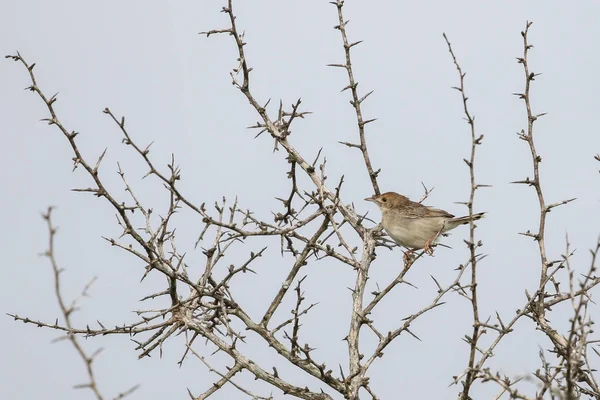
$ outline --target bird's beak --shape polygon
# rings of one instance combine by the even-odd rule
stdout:
[[[375,195],[364,199],[366,201],[372,202],[376,203],[376,199]]]

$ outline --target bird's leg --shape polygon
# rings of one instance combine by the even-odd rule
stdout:
[[[427,240],[424,246],[424,250],[428,255],[432,256],[433,254],[433,250],[431,246],[433,242],[437,239],[442,232],[442,231],[445,226],[445,223],[434,236]]]
[[[433,250],[431,246],[432,243],[435,238],[435,236],[426,241],[424,248],[425,253],[426,253],[431,256],[433,255]]]
[[[408,264],[411,258],[412,254],[414,250],[412,249],[407,249],[406,253],[405,251],[404,253],[403,260],[405,265]]]

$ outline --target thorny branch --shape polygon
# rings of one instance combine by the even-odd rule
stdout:
[[[551,327],[545,314],[554,306],[568,300],[574,301],[575,296],[586,300],[590,289],[597,285],[600,281],[593,273],[595,269],[595,256],[593,256],[592,265],[589,272],[577,290],[573,284],[572,272],[569,276],[570,291],[562,294],[559,289],[558,273],[565,267],[570,271],[570,258],[572,254],[567,244],[567,251],[562,260],[549,261],[546,254],[545,239],[546,214],[553,208],[574,201],[571,199],[546,205],[543,194],[540,178],[539,166],[541,159],[536,150],[533,135],[533,127],[536,120],[544,114],[533,115],[530,99],[531,84],[539,74],[530,73],[528,61],[529,50],[533,47],[528,41],[528,34],[531,23],[527,22],[525,31],[522,32],[524,53],[522,57],[517,58],[518,63],[523,65],[526,83],[524,92],[514,94],[524,101],[527,115],[527,133],[523,130],[518,137],[527,142],[532,156],[534,173],[534,179],[527,178],[513,183],[526,184],[535,188],[540,209],[540,221],[537,233],[526,232],[522,235],[534,238],[538,243],[541,264],[539,285],[533,294],[527,293],[526,303],[507,324],[496,312],[497,324],[479,321],[479,327],[498,333],[496,337],[486,349],[474,348],[481,355],[476,364],[469,363],[469,368],[459,376],[454,377],[455,384],[466,375],[465,382],[469,381],[469,373],[475,379],[479,378],[484,381],[494,381],[503,388],[503,393],[509,393],[512,398],[531,398],[521,394],[513,387],[517,382],[493,373],[484,365],[503,338],[513,332],[516,322],[525,316],[534,321],[539,329],[545,334],[552,344],[552,352],[556,353],[560,360],[557,366],[551,368],[542,357],[544,369],[548,371],[544,377],[538,373],[534,374],[541,382],[542,388],[535,398],[541,400],[546,392],[568,399],[578,398],[578,393],[584,393],[597,398],[600,394],[591,367],[584,368],[582,358],[587,345],[586,339],[588,322],[581,316],[582,310],[587,310],[585,301],[578,307],[574,307],[574,316],[571,321],[582,321],[576,326],[573,322],[568,339]],[[547,288],[549,284],[553,283],[556,293],[552,294]],[[572,362],[573,354],[577,354],[576,362]],[[573,351],[576,341],[578,350]]]
[[[225,384],[229,383],[241,392],[252,398],[254,400],[272,400],[273,396],[266,397],[257,395],[237,384],[231,379],[243,369],[241,365],[236,363],[232,368],[228,368],[228,372],[224,374],[215,369],[205,358],[199,354],[192,348],[190,343],[185,344],[192,354],[197,358],[207,367],[209,371],[214,373],[221,377],[219,381],[213,384],[213,386],[197,397],[192,395],[191,391],[188,388],[188,393],[192,400],[204,400],[222,388]]]
[[[528,58],[529,52],[533,47],[528,40],[529,29],[533,23],[527,21],[525,30],[521,32],[523,40],[523,56],[517,58],[518,63],[522,65],[525,77],[525,88],[523,92],[514,94],[524,101],[527,118],[527,130],[519,132],[519,138],[523,140],[528,144],[531,154],[533,165],[533,179],[527,179],[514,183],[522,183],[528,180],[528,186],[533,186],[537,194],[540,212],[538,232],[534,233],[527,231],[524,235],[532,237],[537,241],[540,255],[540,283],[537,300],[528,316],[536,322],[539,328],[550,340],[556,352],[567,360],[566,365],[571,376],[567,376],[567,398],[575,398],[573,374],[577,373],[579,382],[583,381],[588,384],[592,392],[600,397],[600,391],[591,376],[591,372],[585,372],[574,366],[571,360],[572,343],[553,328],[546,317],[547,307],[545,303],[547,281],[553,281],[548,279],[548,269],[553,264],[548,262],[545,239],[546,223],[546,218],[551,209],[560,205],[566,204],[576,199],[571,199],[552,204],[547,206],[544,198],[540,176],[540,164],[542,159],[536,150],[534,138],[534,123],[546,113],[533,114],[531,103],[531,85],[540,74],[531,72]],[[569,266],[569,251],[567,245],[567,253],[565,263]],[[574,319],[578,318],[580,310],[576,310]],[[574,289],[571,287],[571,299],[574,295]],[[583,288],[588,284],[587,280],[582,284]],[[580,388],[578,390],[588,390]]]
[[[338,24],[334,28],[339,30],[342,38],[345,55],[345,64],[329,64],[329,66],[342,68],[346,70],[348,77],[349,84],[341,91],[351,90],[352,99],[350,103],[355,110],[359,134],[360,144],[356,144],[341,142],[350,148],[356,148],[360,150],[374,191],[377,196],[381,193],[377,182],[377,177],[381,170],[374,171],[372,165],[369,155],[365,135],[365,126],[377,119],[363,119],[361,105],[373,92],[372,90],[360,98],[358,92],[358,81],[356,81],[352,68],[351,55],[351,49],[363,41],[359,41],[350,43],[347,38],[346,25],[350,22],[344,19],[343,12],[344,0],[337,0],[331,3],[336,6],[338,14]]]
[[[522,66],[525,74],[525,88],[523,93],[515,93],[520,99],[524,100],[527,117],[527,131],[522,130],[518,137],[527,142],[530,150],[533,164],[533,180],[528,179],[529,185],[534,187],[538,198],[540,213],[538,232],[532,235],[538,244],[541,264],[540,283],[544,282],[547,276],[548,263],[545,246],[545,231],[546,217],[548,210],[546,206],[540,179],[540,171],[539,166],[541,159],[536,150],[534,139],[534,124],[539,117],[545,115],[545,113],[534,115],[532,111],[530,94],[531,84],[539,74],[536,74],[530,71],[528,60],[529,50],[534,47],[528,41],[528,35],[529,29],[532,23],[527,22],[525,30],[521,33],[523,38],[523,57],[516,58]],[[543,305],[544,299],[542,294],[539,294],[538,309],[539,317],[543,319],[545,312]]]
[[[347,260],[332,249],[326,249],[314,240],[305,237],[298,232],[298,228],[308,225],[323,214],[321,210],[303,217],[297,215],[293,224],[280,227],[254,218],[249,211],[242,211],[235,203],[229,210],[229,219],[225,220],[226,206],[215,204],[218,218],[211,217],[204,204],[198,207],[180,193],[175,182],[180,179],[180,172],[173,159],[168,166],[170,172],[168,176],[157,171],[149,157],[149,146],[144,149],[136,144],[125,128],[125,118],[117,119],[109,109],[104,110],[119,126],[125,138],[123,143],[134,148],[150,168],[149,174],[156,176],[164,183],[169,195],[169,208],[157,226],[153,226],[150,209],[142,206],[135,196],[132,188],[124,179],[124,171],[118,171],[136,205],[129,206],[117,200],[105,187],[98,171],[101,158],[93,168],[81,153],[75,140],[77,133],[71,133],[63,126],[54,110],[55,96],[47,98],[38,86],[33,73],[33,68],[18,54],[9,58],[22,63],[28,71],[33,84],[28,89],[37,93],[46,105],[51,115],[46,121],[58,127],[68,140],[75,155],[75,166],[82,165],[97,187],[84,190],[106,199],[118,211],[118,222],[123,228],[123,236],[131,236],[140,247],[141,251],[112,238],[106,238],[111,245],[124,249],[144,262],[146,266],[144,276],[153,271],[161,273],[167,278],[168,290],[143,297],[147,300],[169,294],[170,305],[164,308],[138,311],[142,320],[129,324],[108,329],[99,321],[100,329],[93,329],[88,326],[84,329],[45,323],[14,315],[14,319],[67,332],[71,336],[78,334],[89,336],[112,334],[152,334],[148,339],[137,342],[141,358],[148,355],[179,330],[184,329],[190,330],[203,336],[257,377],[270,383],[284,392],[306,399],[326,399],[330,396],[320,393],[314,393],[290,384],[266,372],[255,363],[248,360],[234,345],[242,335],[234,331],[229,321],[232,316],[237,316],[248,328],[252,328],[283,356],[292,359],[291,362],[313,375],[321,377],[330,386],[342,388],[323,366],[313,359],[308,360],[295,356],[278,340],[265,329],[259,328],[240,307],[229,290],[229,282],[241,273],[251,271],[248,265],[258,259],[264,250],[253,254],[238,267],[231,266],[222,280],[217,281],[213,274],[216,265],[230,246],[251,237],[279,236],[291,242],[297,240],[306,244],[304,258],[298,260],[301,266],[310,255],[324,252],[323,256]],[[168,228],[172,216],[178,208],[179,201],[201,215],[205,228],[203,232],[212,227],[217,229],[216,240],[212,247],[203,251],[207,258],[207,265],[202,279],[194,280],[188,275],[183,256],[176,251],[174,230]],[[127,212],[137,211],[141,213],[145,221],[144,226],[138,231]],[[181,299],[177,291],[177,280],[190,287],[190,296],[186,299]],[[148,323],[158,318],[165,318],[160,323],[149,325]]]
[[[460,66],[454,53],[450,42],[444,32],[443,36],[446,42],[450,54],[459,76],[459,86],[453,88],[461,94],[464,116],[470,128],[471,144],[470,160],[464,160],[469,169],[470,181],[470,194],[468,202],[466,204],[470,218],[469,231],[469,240],[465,241],[469,250],[469,265],[471,270],[470,297],[466,296],[470,301],[472,309],[473,321],[473,328],[471,336],[466,338],[470,348],[466,378],[462,382],[463,388],[460,399],[465,400],[469,399],[469,392],[476,377],[476,372],[473,368],[475,364],[475,360],[477,349],[477,345],[481,335],[481,328],[479,316],[479,310],[477,286],[477,263],[482,257],[477,254],[477,249],[483,245],[481,241],[476,242],[475,233],[476,226],[473,217],[475,193],[478,188],[489,185],[480,185],[476,183],[475,174],[475,159],[477,146],[481,144],[483,139],[483,135],[476,137],[475,124],[475,117],[471,115],[467,104],[468,98],[465,92],[464,80],[466,74]]]
[[[273,137],[277,145],[281,145],[287,153],[289,162],[294,161],[308,176],[316,187],[318,192],[323,198],[322,200],[329,200],[361,237],[365,234],[365,228],[358,224],[358,219],[352,211],[338,200],[336,194],[327,187],[324,180],[317,173],[315,167],[307,162],[289,141],[290,131],[289,127],[296,117],[302,115],[296,111],[301,103],[299,99],[295,105],[287,120],[283,116],[282,112],[278,113],[278,119],[272,120],[269,116],[266,108],[269,102],[262,106],[252,94],[250,73],[253,69],[249,67],[244,48],[246,44],[243,37],[239,32],[233,10],[232,0],[227,0],[227,6],[222,8],[222,12],[229,16],[230,27],[226,29],[201,32],[207,36],[214,34],[225,33],[233,36],[237,48],[239,65],[231,72],[232,83],[247,99],[262,120],[250,128],[261,129],[260,133],[266,131]],[[241,75],[241,81],[237,78]]]
[[[58,266],[55,254],[55,239],[57,227],[53,225],[52,218],[53,207],[49,207],[46,213],[42,215],[47,224],[49,241],[48,248],[44,254],[50,261],[53,272],[55,293],[64,321],[65,326],[70,330],[72,329],[71,315],[76,311],[78,299],[73,300],[72,304],[68,306],[63,297],[61,289],[61,273],[65,271]],[[102,350],[100,349],[89,355],[84,349],[76,335],[68,331],[66,335],[59,339],[64,339],[69,340],[85,364],[86,371],[88,376],[89,382],[76,385],[75,388],[89,388],[93,393],[97,400],[102,400],[104,399],[97,384],[93,366],[95,360]],[[123,399],[137,390],[140,385],[135,385],[115,398],[117,399]],[[82,292],[80,297],[87,297],[89,288],[96,278],[87,284]]]
[[[121,239],[104,238],[112,245],[128,252],[145,264],[143,278],[154,271],[163,274],[167,280],[167,289],[144,296],[143,301],[168,297],[169,303],[167,307],[136,311],[141,320],[109,329],[98,320],[99,329],[62,326],[13,315],[17,320],[88,337],[111,334],[150,335],[137,342],[141,357],[148,356],[172,336],[183,330],[203,337],[233,359],[236,369],[246,369],[256,377],[289,394],[305,399],[330,398],[326,394],[295,386],[268,372],[243,354],[239,344],[245,337],[234,329],[232,318],[242,323],[245,329],[255,332],[270,347],[291,363],[348,398],[357,399],[361,387],[371,393],[366,375],[367,368],[360,365],[359,334],[364,325],[377,332],[376,326],[365,317],[385,295],[400,283],[411,284],[404,279],[410,265],[364,309],[363,303],[369,267],[375,256],[375,246],[382,246],[377,230],[362,227],[363,219],[341,199],[341,183],[332,191],[326,185],[325,162],[316,168],[319,157],[310,165],[289,142],[291,123],[309,113],[299,111],[301,101],[297,101],[290,112],[284,111],[281,102],[276,120],[272,120],[251,92],[250,71],[244,51],[245,42],[237,27],[231,0],[222,10],[229,18],[230,28],[212,31],[205,34],[227,33],[233,36],[239,55],[239,65],[231,75],[234,85],[244,94],[262,119],[254,127],[269,132],[279,146],[285,150],[290,167],[288,178],[293,182],[290,194],[282,200],[286,209],[285,214],[275,214],[275,224],[255,217],[251,211],[242,209],[237,200],[228,208],[226,200],[214,204],[217,215],[212,215],[205,204],[198,205],[180,190],[177,183],[181,178],[181,172],[173,156],[165,173],[156,167],[150,156],[150,145],[139,146],[128,131],[124,117],[117,117],[108,107],[104,111],[122,132],[124,144],[134,150],[148,168],[147,176],[156,177],[167,191],[170,206],[156,224],[153,208],[142,205],[120,166],[118,172],[133,203],[129,204],[119,200],[105,188],[98,169],[106,151],[94,165],[88,162],[77,146],[76,132],[69,132],[60,121],[53,107],[57,97],[47,98],[38,86],[31,66],[19,55],[9,57],[23,64],[28,70],[32,84],[29,89],[38,94],[47,107],[51,117],[46,119],[49,124],[57,126],[69,142],[74,153],[75,166],[82,166],[91,177],[95,186],[78,190],[107,200],[117,212],[118,223],[124,230]],[[292,318],[269,328],[270,323],[301,269],[311,258],[315,261],[331,258],[350,266],[357,276],[353,297],[353,313],[347,338],[350,357],[348,377],[336,378],[327,366],[315,360],[310,345],[301,345],[299,333],[300,320],[314,305],[301,309],[301,294]],[[226,252],[236,244],[256,237],[280,237],[282,253],[290,253],[295,260],[288,274],[259,323],[254,322],[235,299],[229,285],[240,273],[255,272],[249,265],[260,258],[267,248],[251,253],[247,260],[237,266],[231,265],[218,280],[215,274]],[[183,206],[199,215],[204,225],[196,245],[203,242],[208,231],[214,231],[214,240],[203,250],[206,260],[203,273],[197,279],[189,276],[185,256],[177,251],[175,229],[171,228],[172,216]],[[375,191],[377,191],[376,174],[371,169],[364,134],[364,124],[371,122],[362,120],[360,105],[365,97],[353,103],[357,114],[362,151]],[[341,228],[346,223],[364,242],[360,260]],[[308,175],[315,186],[313,191],[300,190],[297,179],[297,166]],[[292,323],[291,347],[285,346],[274,334]],[[403,331],[409,332],[407,324],[386,338],[382,337],[382,349]],[[358,96],[348,57],[347,67],[353,98]],[[145,223],[137,230],[131,217],[137,210]],[[313,227],[313,222],[320,225],[312,236],[303,236],[301,229]],[[190,296],[184,299],[178,289],[178,282],[190,288]],[[332,237],[336,238],[345,254],[325,242]],[[440,295],[433,305],[411,316],[410,322],[437,305]],[[349,58],[344,22],[338,28],[342,33],[346,54]],[[305,203],[297,210],[291,203],[296,196]],[[137,247],[122,241],[123,237],[132,237]],[[343,19],[340,1],[336,4],[339,18]],[[336,218],[340,213],[343,219]]]
[[[372,318],[373,312],[390,293],[404,284],[411,286],[408,275],[423,253],[407,261],[394,279],[372,292],[373,299],[366,299],[369,272],[379,247],[394,248],[381,237],[380,229],[363,226],[366,216],[361,216],[343,200],[342,177],[336,187],[327,185],[326,162],[320,150],[311,164],[290,141],[292,125],[311,113],[301,110],[302,101],[298,98],[288,109],[281,100],[276,116],[271,117],[268,108],[270,101],[260,102],[252,92],[251,68],[246,55],[244,33],[238,26],[231,0],[221,10],[228,18],[228,28],[203,32],[206,36],[225,34],[232,37],[237,53],[237,65],[231,73],[232,82],[256,111],[259,121],[250,127],[272,137],[276,149],[283,149],[289,168],[287,175],[292,187],[279,198],[285,210],[273,213],[272,220],[268,221],[241,207],[237,198],[231,203],[224,198],[211,207],[198,203],[180,190],[181,171],[173,156],[165,171],[155,165],[150,156],[150,147],[137,144],[127,128],[124,117],[117,117],[108,107],[104,111],[118,127],[124,142],[139,157],[147,169],[147,176],[157,180],[166,191],[169,206],[160,215],[139,200],[119,164],[118,171],[128,197],[125,202],[107,190],[99,170],[107,150],[91,163],[81,152],[76,141],[77,132],[67,130],[53,109],[58,96],[46,97],[38,85],[33,69],[19,54],[6,57],[21,63],[27,69],[31,83],[28,89],[40,97],[51,116],[43,120],[60,129],[72,149],[75,168],[81,166],[92,180],[93,187],[74,189],[79,192],[91,193],[111,204],[117,215],[117,222],[123,230],[121,237],[103,239],[142,261],[142,279],[151,274],[161,274],[167,283],[160,291],[144,296],[141,301],[163,301],[162,305],[136,311],[138,321],[108,328],[98,320],[99,329],[73,327],[69,319],[73,306],[67,307],[59,294],[59,270],[53,257],[53,229],[50,220],[50,210],[46,216],[50,231],[50,257],[55,273],[57,294],[66,324],[42,322],[11,314],[17,320],[64,332],[77,348],[77,335],[88,337],[111,334],[129,335],[135,339],[140,358],[151,355],[173,336],[184,333],[187,341],[180,363],[191,353],[220,379],[196,397],[188,390],[191,399],[207,399],[228,383],[250,398],[271,399],[274,395],[260,396],[233,381],[239,373],[247,373],[268,384],[275,390],[297,398],[316,400],[334,399],[324,389],[350,400],[359,400],[363,394],[378,399],[370,383],[369,369],[395,339],[404,333],[421,340],[411,329],[421,316],[444,304],[446,294],[453,290],[470,301],[473,319],[473,334],[468,338],[469,352],[468,368],[453,381],[464,383],[460,399],[470,399],[470,390],[476,382],[492,381],[500,386],[501,392],[515,398],[530,399],[517,390],[516,382],[492,372],[485,364],[504,337],[513,331],[517,321],[524,316],[536,322],[539,328],[551,341],[559,360],[554,366],[543,359],[543,371],[533,375],[542,383],[537,399],[542,399],[545,393],[566,393],[569,400],[581,394],[599,397],[600,393],[588,359],[588,351],[596,342],[589,340],[591,325],[588,311],[589,291],[600,282],[595,273],[595,262],[600,243],[593,252],[591,268],[578,285],[570,265],[570,249],[559,261],[548,261],[544,241],[546,215],[554,208],[575,200],[570,199],[546,205],[540,183],[538,155],[533,141],[533,126],[538,116],[531,112],[530,85],[537,75],[530,72],[527,57],[531,46],[526,39],[530,23],[524,32],[524,55],[518,59],[525,69],[526,89],[519,97],[525,101],[528,125],[518,136],[530,145],[535,177],[516,182],[535,187],[540,207],[540,225],[537,233],[523,233],[538,242],[541,262],[540,285],[507,324],[496,314],[498,323],[481,320],[477,293],[477,264],[484,256],[475,251],[483,244],[475,238],[475,225],[471,219],[467,262],[459,267],[453,282],[441,284],[432,276],[437,289],[429,304],[411,313],[394,330],[384,333]],[[347,376],[341,364],[338,376],[325,364],[317,360],[310,345],[303,338],[302,320],[317,304],[306,305],[300,272],[307,264],[332,259],[347,266],[346,271],[356,275],[352,293],[352,307],[346,339],[348,350]],[[263,255],[269,254],[270,247],[263,243],[249,254],[224,267],[226,255],[238,246],[251,246],[257,238],[276,243],[283,260],[290,261],[286,276],[256,321],[239,301],[234,283],[247,273],[264,273]],[[380,170],[373,170],[367,147],[365,125],[375,120],[363,118],[361,104],[373,91],[361,97],[352,67],[350,50],[361,42],[349,43],[343,13],[344,0],[334,0],[345,58],[344,64],[330,64],[346,70],[351,98],[358,126],[358,143],[343,142],[347,147],[360,149],[375,194],[380,194],[377,178]],[[189,267],[185,253],[178,250],[173,216],[183,208],[194,213],[200,232],[197,242],[205,258],[197,275]],[[247,331],[264,346],[275,350],[281,359],[312,379],[311,387],[302,387],[281,376],[275,367],[269,368],[246,355]],[[467,206],[472,217],[476,189],[487,186],[475,183],[475,150],[484,137],[475,134],[475,120],[467,106],[463,74],[448,39],[444,36],[459,75],[464,114],[471,131],[471,156],[465,162],[469,168],[471,189]],[[551,327],[546,316],[553,306],[571,301],[574,314],[568,336],[563,336]],[[225,356],[232,366],[224,372],[198,351],[196,338],[203,338],[206,344]],[[361,334],[364,328],[373,332],[377,339],[374,350],[367,355],[361,348]],[[279,319],[283,300],[296,294],[291,318]],[[558,273],[565,268],[569,271],[569,292],[559,291]],[[497,335],[485,349],[479,341],[484,332],[493,332]],[[302,187],[298,174],[308,176],[310,188]],[[90,372],[93,358],[80,352]],[[88,387],[97,393],[94,377],[91,371]],[[461,285],[461,279],[467,275],[471,271],[469,284]],[[425,187],[424,201],[431,191]],[[546,288],[555,286],[555,294]]]

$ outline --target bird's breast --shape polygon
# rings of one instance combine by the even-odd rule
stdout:
[[[405,247],[418,249],[424,247],[426,242],[436,236],[439,232],[444,223],[444,219],[435,217],[419,218],[409,218],[397,214],[383,215],[382,225],[385,230],[392,239],[398,244]]]

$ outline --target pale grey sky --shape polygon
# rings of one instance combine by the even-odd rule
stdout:
[[[515,133],[525,127],[524,108],[513,92],[523,91],[523,71],[514,59],[522,53],[521,29],[531,20],[531,69],[544,74],[536,80],[532,96],[534,111],[548,113],[536,126],[537,147],[543,159],[542,176],[548,202],[577,197],[577,201],[548,215],[548,255],[554,260],[563,253],[566,232],[577,252],[573,260],[578,270],[585,271],[600,228],[600,179],[594,155],[600,152],[600,136],[597,131],[600,2],[583,0],[566,6],[563,1],[346,1],[349,39],[365,41],[353,51],[353,63],[361,92],[376,91],[364,104],[365,118],[379,118],[366,129],[374,166],[381,167],[380,186],[418,199],[422,183],[436,188],[427,202],[458,215],[466,212],[458,203],[468,197],[468,172],[462,160],[470,152],[470,139],[457,92],[449,88],[459,83],[441,32],[447,33],[465,72],[467,90],[478,133],[486,135],[477,157],[477,180],[495,187],[478,192],[476,210],[489,212],[478,231],[489,257],[480,264],[481,313],[512,315],[538,280],[537,245],[516,233],[535,228],[538,207],[532,189],[507,184],[531,175],[528,149]],[[106,107],[127,118],[130,132],[140,143],[155,142],[151,156],[163,167],[174,152],[183,171],[182,189],[199,204],[237,195],[242,204],[266,219],[288,189],[283,152],[272,153],[272,139],[244,129],[258,119],[246,101],[231,85],[229,71],[235,66],[236,52],[230,36],[204,37],[197,32],[228,26],[219,1],[19,1],[0,1],[0,49],[3,55],[18,51],[35,66],[39,84],[48,95],[59,91],[57,110],[68,129],[78,131],[81,150],[92,159],[109,147],[101,172],[112,189],[122,194],[115,163],[119,161],[144,200],[160,208],[167,197],[156,181],[139,179],[146,172],[141,161],[121,143],[120,133],[102,110]],[[47,233],[39,212],[56,204],[55,221],[60,227],[56,245],[66,295],[75,296],[94,275],[99,278],[75,319],[81,327],[99,320],[108,326],[133,320],[138,299],[163,283],[159,278],[139,284],[143,265],[109,246],[99,236],[119,235],[112,208],[93,196],[70,192],[72,188],[89,186],[88,177],[80,171],[73,172],[69,145],[57,130],[39,121],[47,112],[37,97],[22,89],[30,84],[23,67],[4,59],[0,64],[0,108],[3,120],[0,171],[3,184],[2,209],[3,288],[0,292],[0,310],[52,322],[59,316],[48,261],[36,255],[47,247]],[[245,30],[255,95],[263,102],[270,98],[289,104],[300,97],[312,115],[297,124],[290,140],[311,160],[322,146],[331,182],[345,174],[345,200],[379,218],[374,206],[361,200],[372,193],[359,153],[336,143],[356,140],[355,118],[346,93],[339,92],[348,83],[344,72],[324,65],[343,61],[335,9],[326,1],[239,1],[234,2],[240,28]],[[450,294],[446,304],[415,322],[413,330],[423,341],[402,335],[372,369],[372,385],[382,399],[407,398],[454,399],[460,389],[449,382],[466,367],[468,348],[461,338],[471,330],[470,306],[464,299]],[[49,344],[57,333],[0,317],[0,398],[89,399],[92,394],[70,388],[86,379],[81,363],[68,343]],[[183,350],[181,338],[166,344],[162,361],[158,355],[139,361],[127,337],[88,339],[88,348],[105,347],[97,362],[98,383],[108,398],[136,383],[143,385],[133,399],[187,398],[186,386],[198,394],[218,379],[195,359],[180,368],[176,364]],[[334,369],[348,357],[344,341],[354,272],[331,261],[307,267],[306,301],[321,303],[303,324],[304,340],[317,347],[316,355]],[[373,317],[385,332],[407,315],[428,303],[436,291],[430,273],[443,283],[453,279],[455,267],[469,257],[462,241],[468,230],[460,227],[446,242],[454,249],[439,249],[434,258],[426,257],[411,272],[411,281],[420,289],[400,288]],[[504,341],[488,365],[513,376],[537,369],[539,347],[549,345],[525,319],[517,325],[518,332]],[[280,267],[276,242],[256,275],[239,282],[236,290],[258,314],[286,271]],[[189,249],[188,263],[200,263],[203,255],[192,247],[202,222],[192,217],[178,220],[179,250]],[[371,271],[371,283],[388,281],[401,266],[401,252],[381,252]],[[294,368],[282,369],[297,384],[317,385]],[[497,387],[479,384],[473,398],[490,398]],[[551,316],[557,327],[564,327],[569,310],[563,307]],[[268,366],[281,361],[277,354],[257,354]],[[228,389],[214,399],[244,398],[238,392]],[[240,258],[252,249],[239,247]]]

